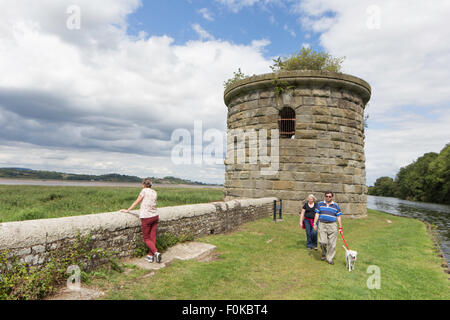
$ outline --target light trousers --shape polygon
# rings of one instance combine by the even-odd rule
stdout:
[[[318,233],[318,240],[322,251],[322,255],[326,257],[326,261],[331,262],[334,258],[336,251],[337,233],[338,235],[337,224],[334,222],[328,223],[320,222],[319,220]]]

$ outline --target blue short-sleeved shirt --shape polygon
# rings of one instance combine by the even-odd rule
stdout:
[[[322,202],[319,202],[316,208],[315,212],[319,214],[319,221],[328,222],[336,222],[338,216],[342,215],[342,213],[338,204],[334,202],[333,202],[329,205],[327,205],[325,201],[320,201]]]

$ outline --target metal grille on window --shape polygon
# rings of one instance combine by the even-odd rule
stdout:
[[[278,124],[281,138],[290,138],[294,136],[295,134],[295,112],[292,108],[286,107],[285,107],[280,111],[279,115]]]

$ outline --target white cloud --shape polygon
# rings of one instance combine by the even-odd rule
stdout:
[[[59,1],[47,0],[34,1],[30,0],[20,0],[16,1],[12,1],[7,4],[3,1],[0,12],[0,38],[9,38],[11,26],[17,26],[21,23],[28,24],[33,24],[35,29],[38,29],[40,34],[49,34],[60,39],[61,41],[82,46],[86,49],[94,47],[97,48],[109,48],[114,47],[118,44],[117,41],[125,34],[127,26],[126,19],[127,15],[131,13],[141,6],[141,0],[104,0],[95,2],[87,0],[75,0],[71,1],[63,0]],[[80,10],[81,29],[77,30],[70,30],[67,26],[67,21],[71,16],[67,11],[68,7],[76,5]]]
[[[269,18],[269,22],[274,25],[278,25],[276,20],[274,16],[272,14]]]
[[[191,26],[194,31],[199,35],[201,41],[202,40],[214,40],[214,36],[213,36],[204,29],[198,24],[192,24]]]
[[[0,163],[5,167],[26,167],[31,169],[84,174],[91,174],[98,175],[112,173],[117,173],[142,177],[146,177],[151,176],[155,177],[174,176],[195,181],[201,181],[209,183],[223,183],[224,171],[223,166],[215,166],[203,164],[199,165],[173,165],[166,157],[162,157],[112,152],[107,153],[99,151],[77,150],[54,148],[37,147],[30,144],[19,143],[15,146],[10,146],[0,145]],[[25,147],[27,151],[26,156],[26,161],[22,160]]]
[[[390,176],[394,178],[399,169],[411,163],[424,154],[430,152],[434,152],[439,153],[446,143],[450,142],[450,138],[448,124],[450,121],[450,115],[443,113],[440,120],[436,122],[436,119],[425,117],[419,114],[414,114],[398,116],[394,116],[385,128],[378,128],[372,129],[369,127],[366,134],[367,138],[366,141],[367,175],[367,180],[373,183],[378,177],[385,176]]]
[[[350,0],[346,1],[328,0],[304,0],[296,4],[293,11],[300,15],[299,19],[306,31],[320,33],[320,44],[334,56],[346,57],[343,66],[344,72],[360,77],[369,82],[372,88],[372,94],[370,105],[366,111],[369,115],[369,128],[366,133],[367,183],[372,184],[377,177],[383,175],[394,176],[400,166],[406,165],[424,153],[433,151],[438,153],[450,140],[449,119],[446,114],[450,107],[450,91],[448,85],[450,78],[450,33],[447,20],[450,13],[450,2],[443,0],[437,0],[432,2],[410,1]],[[431,111],[443,114],[430,120],[427,117]]]
[[[257,3],[259,3],[260,0],[215,0],[217,1],[223,5],[227,6],[229,9],[236,13],[240,11],[242,8],[246,7],[250,7]]]
[[[64,168],[82,171],[87,169],[112,171],[116,168],[121,172],[144,176],[150,167],[156,176],[170,166],[174,175],[206,180],[198,173],[211,168],[207,166],[172,166],[169,155],[174,143],[170,141],[171,133],[177,128],[193,129],[194,120],[202,120],[204,131],[210,128],[225,131],[227,110],[223,100],[223,83],[241,66],[250,74],[267,72],[270,62],[261,55],[268,40],[255,41],[246,46],[215,40],[206,32],[199,41],[190,41],[183,45],[175,45],[172,38],[165,36],[148,36],[143,32],[137,38],[126,35],[126,15],[139,6],[139,1],[103,1],[92,5],[88,2],[81,3],[82,20],[80,30],[65,31],[66,7],[76,1],[50,1],[37,5],[29,1],[30,7],[14,1],[0,13],[0,104],[1,148],[0,166],[10,165],[37,168]],[[223,180],[223,166],[213,166],[210,172],[221,172],[219,180]],[[47,158],[39,157],[41,150],[51,155]],[[60,154],[70,155],[67,159],[61,161]],[[105,159],[111,159],[114,164],[109,165]]]
[[[312,31],[321,33],[327,31],[333,26],[335,22],[335,18],[327,17],[322,17],[318,19],[313,19],[307,16],[305,17],[300,18],[301,25],[306,29],[312,30]]]
[[[292,1],[278,0],[214,0],[217,2],[229,8],[232,12],[237,13],[243,9],[247,7],[259,6],[262,9],[267,11],[269,6],[273,4],[279,6],[284,7]]]
[[[446,90],[450,67],[450,44],[447,40],[450,35],[450,30],[447,26],[446,18],[450,13],[450,4],[446,1],[437,1],[430,3],[419,1],[400,2],[370,1],[312,1],[308,0],[301,3],[307,14],[310,9],[312,14],[306,17],[321,25],[321,21],[327,20],[326,27],[318,27],[323,32],[320,37],[321,44],[334,55],[348,57],[344,63],[345,72],[360,76],[371,83],[375,90],[373,98],[382,99],[374,112],[384,112],[392,107],[408,104],[415,105],[428,105],[450,101],[450,91]],[[370,17],[365,10],[372,5],[377,5],[380,9],[380,29],[371,29],[367,27],[367,21]],[[336,13],[334,18],[327,18],[318,14],[331,11]],[[310,28],[316,28],[314,22]]]
[[[296,37],[296,34],[294,30],[290,28],[286,23],[283,28],[286,31],[293,37]]]
[[[23,1],[2,3],[0,15],[0,125],[2,132],[0,139],[0,164],[37,168],[44,166],[82,170],[105,168],[109,173],[107,158],[112,160],[111,168],[119,168],[121,172],[142,176],[151,174],[147,170],[166,172],[170,161],[168,154],[174,144],[169,141],[171,132],[177,127],[192,130],[194,120],[202,120],[205,129],[225,130],[226,108],[223,102],[223,84],[240,66],[246,74],[268,73],[271,61],[265,59],[262,53],[270,42],[266,39],[256,40],[245,46],[217,40],[197,23],[191,26],[199,36],[199,40],[176,46],[169,36],[149,36],[142,32],[137,37],[127,36],[127,16],[141,5],[139,0],[65,1]],[[370,116],[366,137],[367,181],[370,185],[379,175],[393,176],[400,166],[406,165],[425,152],[439,152],[450,139],[448,111],[450,106],[450,45],[447,18],[450,14],[450,2],[442,0],[425,1],[333,0],[285,1],[299,17],[310,44],[313,40],[311,34],[320,34],[320,44],[334,56],[346,56],[344,72],[363,78],[372,85],[372,97],[367,112]],[[284,5],[280,0],[215,0],[235,12],[253,6]],[[73,4],[81,8],[81,30],[70,30],[66,27],[67,7]],[[194,177],[210,167],[171,167],[174,175]],[[371,5],[379,8],[379,29],[374,11],[367,10]],[[212,167],[223,173],[223,168]]]
[[[198,13],[200,13],[204,19],[205,19],[209,21],[214,21],[213,15],[208,8],[202,8],[198,10]]]

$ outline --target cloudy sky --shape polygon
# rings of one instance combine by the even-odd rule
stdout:
[[[423,1],[331,0],[168,0],[164,1],[114,0],[18,0],[14,1],[0,0],[0,167],[15,167],[92,174],[116,173],[159,177],[170,175],[206,182],[222,183],[224,178],[224,165],[205,163],[175,164],[171,155],[178,142],[173,139],[174,132],[190,132],[192,140],[203,138],[204,147],[208,147],[208,133],[224,133],[226,128],[226,107],[223,101],[223,83],[240,67],[245,74],[268,73],[274,57],[290,55],[305,45],[318,50],[325,50],[338,57],[345,57],[343,71],[368,81],[372,87],[372,98],[366,109],[369,119],[366,134],[366,156],[367,184],[371,186],[377,177],[384,175],[394,177],[398,170],[426,152],[439,152],[450,140],[450,24],[450,2],[446,0]],[[194,135],[194,122],[197,126],[200,137]]]

